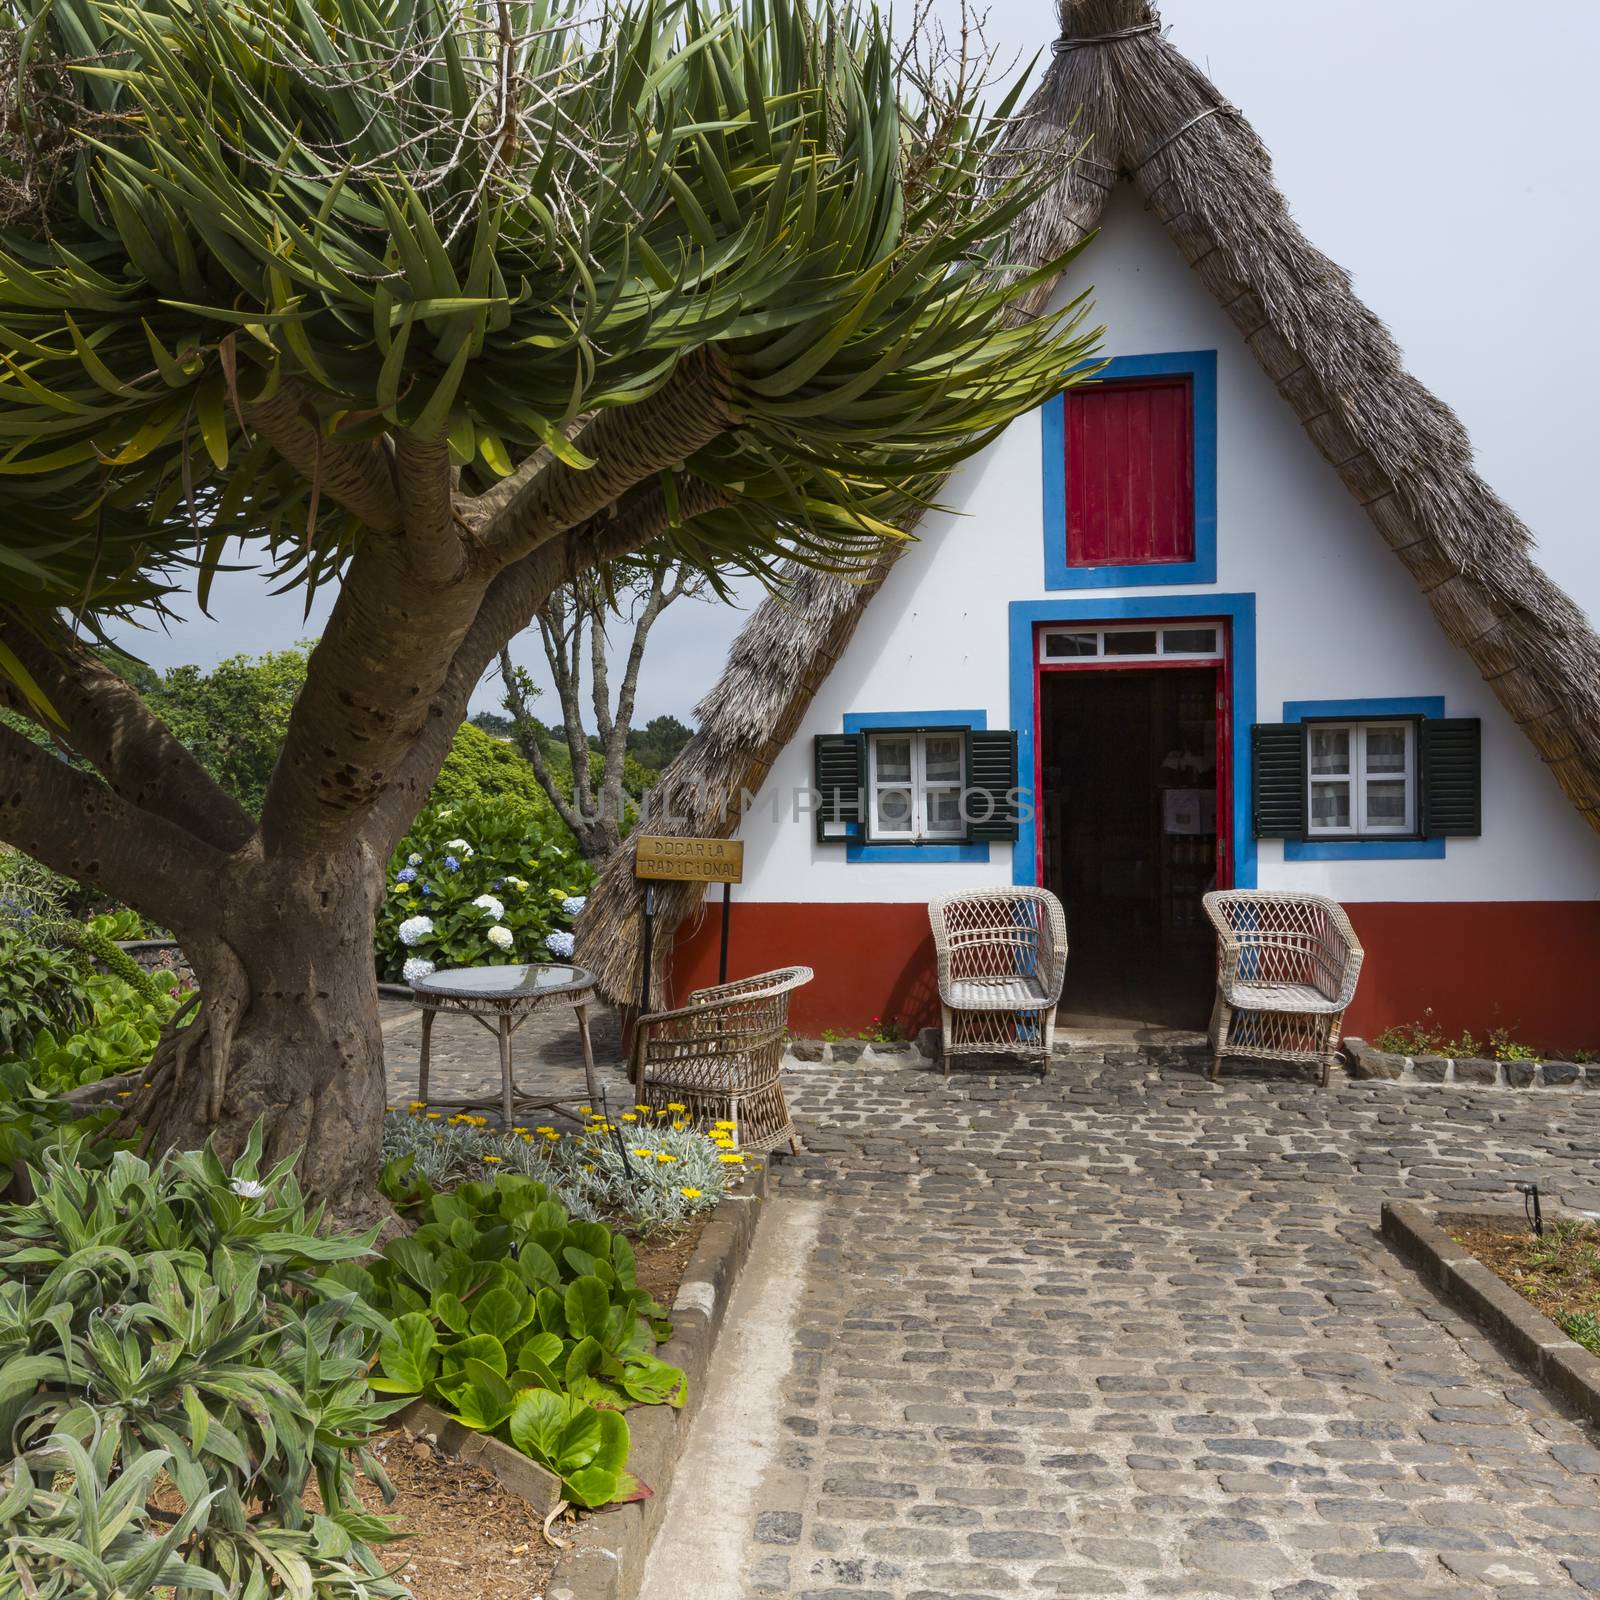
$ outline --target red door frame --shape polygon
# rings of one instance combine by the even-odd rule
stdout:
[[[1044,663],[1040,640],[1046,631],[1063,626],[1059,623],[1036,624],[1033,639],[1034,671],[1033,697],[1034,747],[1033,789],[1036,814],[1042,814],[1045,741],[1042,717],[1042,680],[1046,674],[1118,671],[1212,669],[1215,675],[1216,707],[1216,885],[1220,889],[1233,887],[1235,868],[1232,833],[1232,629],[1228,618],[1179,617],[1168,619],[1139,619],[1139,628],[1217,626],[1223,649],[1218,657],[1160,659],[1152,661],[1127,661],[1098,657],[1091,659]],[[1045,829],[1038,825],[1035,830],[1035,883],[1045,884]],[[1127,626],[1127,618],[1109,618],[1099,622],[1075,617],[1070,625],[1077,631]]]

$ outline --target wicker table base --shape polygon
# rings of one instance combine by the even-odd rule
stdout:
[[[493,1102],[483,1097],[431,1100],[428,1090],[433,1022],[441,1011],[466,1015],[497,1037],[500,1069],[500,1103],[502,1118],[509,1127],[519,1111],[554,1109],[577,1115],[568,1109],[573,1100],[534,1097],[519,1086],[514,1079],[511,1037],[543,1004],[562,998],[573,1006],[581,1039],[586,1089],[590,1105],[600,1101],[587,1010],[594,997],[594,977],[583,968],[550,966],[508,966],[442,970],[418,981],[411,987],[422,1009],[418,1099],[440,1107],[472,1108]]]

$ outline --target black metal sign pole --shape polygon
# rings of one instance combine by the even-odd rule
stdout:
[[[727,982],[729,938],[731,882],[725,880],[722,889],[721,937],[719,967],[719,985]]]
[[[644,907],[641,995],[639,1009],[640,1017],[648,1014],[650,1005],[651,972],[653,936],[654,898],[655,894],[654,883],[649,883],[646,889]]]

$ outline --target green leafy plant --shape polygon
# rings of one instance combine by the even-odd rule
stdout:
[[[376,950],[380,974],[398,981],[426,968],[547,961],[571,952],[559,937],[552,949],[550,937],[567,933],[593,873],[572,845],[570,833],[543,802],[535,806],[509,800],[480,800],[426,809],[392,859],[389,886],[377,923]]]
[[[124,907],[88,918],[87,926],[94,933],[112,941],[133,941],[154,937],[154,930],[137,911]]]
[[[31,1079],[46,1090],[62,1091],[135,1070],[151,1060],[163,1027],[177,1012],[181,1004],[175,979],[171,973],[141,974],[147,981],[137,988],[119,977],[97,973],[83,980],[82,990],[90,1015],[71,1030],[51,1028],[40,1031],[21,1060]]]
[[[29,1169],[41,1169],[50,1150],[82,1172],[106,1168],[117,1149],[132,1148],[132,1140],[112,1140],[107,1132],[119,1114],[108,1106],[80,1115],[62,1099],[44,1093],[31,1083],[23,1066],[17,1062],[0,1062],[0,1199],[18,1200],[32,1197]]]
[[[393,1318],[392,1332],[381,1342],[373,1388],[384,1393],[427,1396],[466,1426],[513,1443],[561,1479],[567,1498],[591,1508],[631,1494],[635,1486],[625,1471],[629,1434],[620,1410],[635,1403],[682,1405],[684,1373],[654,1356],[654,1345],[671,1334],[662,1308],[637,1284],[633,1251],[626,1238],[597,1222],[574,1220],[544,1185],[514,1173],[440,1193],[402,1160],[385,1169],[383,1191],[419,1225],[411,1236],[389,1242],[376,1264],[340,1268],[339,1278]]]
[[[319,1232],[320,1212],[308,1212],[287,1160],[262,1173],[259,1128],[231,1171],[209,1150],[171,1155],[155,1166],[119,1150],[102,1171],[88,1173],[62,1152],[45,1151],[32,1203],[0,1207],[0,1458],[66,1450],[62,1437],[80,1442],[89,1464],[66,1451],[73,1490],[29,1481],[23,1547],[59,1539],[45,1552],[70,1565],[96,1553],[105,1508],[112,1461],[126,1472],[148,1473],[153,1452],[185,1507],[173,1554],[206,1575],[178,1593],[212,1592],[241,1599],[329,1591],[359,1598],[404,1594],[386,1576],[371,1545],[389,1536],[386,1523],[363,1510],[355,1489],[357,1466],[387,1486],[368,1443],[393,1404],[373,1401],[365,1381],[371,1350],[389,1326],[329,1273],[369,1252],[370,1239]],[[112,1595],[112,1586],[74,1587],[64,1579],[49,1595]],[[303,1499],[314,1476],[324,1509],[307,1510]],[[131,1520],[151,1531],[141,1495]]]
[[[32,931],[32,916],[26,922],[0,923],[0,1057],[24,1055],[38,1038],[52,1030],[64,1034],[86,1023],[92,1011],[85,986],[89,968],[80,954]]]

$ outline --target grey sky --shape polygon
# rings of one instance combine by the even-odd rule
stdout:
[[[1509,26],[1505,6],[1477,0],[1173,0],[1164,13],[1175,43],[1208,70],[1222,92],[1250,118],[1273,153],[1279,181],[1312,241],[1353,272],[1358,292],[1390,325],[1416,374],[1460,414],[1474,439],[1482,473],[1534,529],[1546,569],[1595,617],[1600,615],[1600,555],[1594,535],[1595,372],[1600,370],[1600,323],[1593,288],[1600,153],[1588,122],[1593,62],[1600,51],[1600,6],[1557,0],[1524,27]],[[193,618],[166,635],[132,635],[126,644],[159,666],[277,648],[318,630],[320,615],[305,620],[297,596],[269,599],[260,578],[241,573],[217,581],[212,620]],[[667,711],[685,717],[714,677],[744,613],[726,607],[685,603],[666,612],[653,637],[639,692],[639,720]],[[1033,55],[1054,33],[1054,8],[1041,0],[994,0],[988,32],[999,56]],[[477,692],[475,708],[495,706],[498,686],[490,680]],[[531,637],[517,651],[530,666],[540,654]]]

